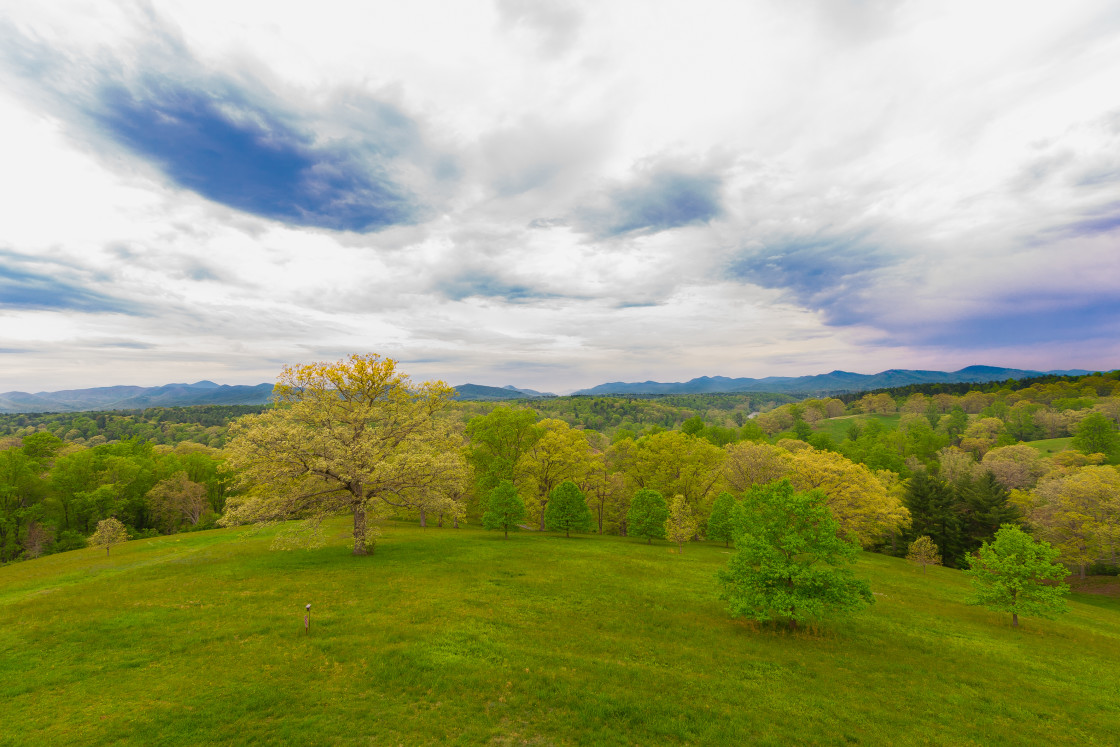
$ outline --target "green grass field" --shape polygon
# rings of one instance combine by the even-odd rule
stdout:
[[[1041,452],[1045,456],[1050,456],[1057,453],[1071,448],[1072,437],[1066,437],[1026,442],[1026,443]]]
[[[884,431],[897,430],[900,422],[901,416],[897,414],[886,415],[874,414],[851,415],[825,419],[821,420],[814,424],[814,430],[828,434],[835,443],[839,443],[845,439],[853,422],[858,423],[862,429],[868,422],[873,420],[880,423]]]
[[[716,596],[715,573],[729,558],[723,546],[692,544],[678,557],[668,546],[612,537],[484,533],[390,523],[374,557],[353,558],[345,548],[346,522],[332,523],[328,547],[312,551],[270,551],[268,533],[241,539],[241,531],[223,530],[134,541],[105,552],[87,549],[0,568],[0,744],[201,744],[206,743],[592,745],[735,744],[1115,744],[1120,730],[1120,598],[1074,594],[1071,613],[1053,622],[1025,617],[1019,630],[1004,616],[963,604],[969,590],[960,572],[932,567],[925,574],[897,558],[865,554],[857,570],[871,581],[878,604],[863,613],[793,633],[730,619]],[[313,603],[311,635],[303,634],[303,605]]]

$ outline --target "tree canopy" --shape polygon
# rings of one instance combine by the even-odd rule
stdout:
[[[1056,562],[1060,551],[1043,541],[1035,540],[1016,526],[1004,525],[999,529],[991,542],[985,542],[975,556],[967,556],[969,567],[968,572],[975,593],[970,602],[997,611],[1012,613],[1012,626],[1018,626],[1019,614],[1048,617],[1068,611],[1063,598],[1069,591],[1068,585],[1060,581],[1068,574],[1066,568]]]
[[[240,419],[232,428],[233,438],[228,446],[229,464],[250,491],[235,501],[221,521],[226,525],[304,517],[314,521],[344,509],[353,513],[354,555],[367,554],[367,516],[376,501],[411,505],[422,498],[458,489],[462,479],[460,446],[462,441],[448,420],[437,417],[455,391],[443,382],[426,382],[417,386],[397,368],[396,361],[371,354],[353,356],[334,363],[315,363],[285,367],[273,389],[278,408]]]
[[[718,574],[722,599],[727,600],[731,614],[763,621],[786,619],[791,630],[801,623],[833,613],[855,610],[874,602],[868,583],[854,577],[849,567],[859,552],[859,546],[838,536],[840,527],[829,511],[823,495],[816,491],[796,492],[787,479],[752,489],[736,507],[734,513],[736,550],[727,567]]]

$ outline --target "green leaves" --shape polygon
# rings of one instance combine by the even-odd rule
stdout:
[[[797,493],[786,479],[751,490],[733,511],[734,537],[737,550],[725,570],[718,572],[722,599],[727,600],[731,614],[763,621],[786,618],[793,629],[797,624],[832,613],[856,610],[874,602],[868,582],[854,578],[846,565],[853,563],[859,547],[837,536],[839,526],[832,517],[822,495],[815,491]]]
[[[1018,626],[1018,614],[1042,617],[1049,617],[1069,611],[1063,598],[1069,591],[1068,585],[1060,582],[1067,574],[1067,569],[1056,562],[1061,551],[1042,541],[1036,541],[1016,526],[1004,524],[991,543],[985,542],[975,556],[966,556],[970,567],[967,572],[976,593],[969,603],[983,606],[991,610],[1012,613],[1014,626]]]
[[[545,512],[545,522],[547,529],[555,531],[564,531],[567,537],[571,531],[587,531],[591,529],[593,522],[592,515],[586,504],[585,497],[573,481],[566,480],[551,492],[549,502]]]
[[[647,538],[647,544],[654,538],[665,538],[665,524],[669,514],[666,502],[661,493],[655,490],[647,489],[642,489],[635,494],[627,514],[628,530],[628,535]]]
[[[487,499],[487,509],[482,518],[482,524],[486,530],[503,530],[508,538],[508,531],[518,531],[520,522],[524,521],[526,512],[525,505],[513,483],[509,480],[501,480],[495,488],[489,492]]]

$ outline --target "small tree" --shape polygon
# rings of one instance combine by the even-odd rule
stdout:
[[[752,489],[736,507],[733,515],[736,550],[726,569],[718,572],[722,599],[728,601],[731,613],[762,621],[785,617],[793,631],[797,624],[829,613],[855,610],[875,602],[868,583],[854,577],[848,567],[860,550],[857,545],[838,536],[839,526],[826,505],[824,496],[817,491],[795,492],[788,479]]]
[[[906,559],[920,566],[924,574],[927,565],[941,565],[941,558],[936,545],[928,536],[921,536],[911,543]]]
[[[88,541],[91,546],[105,547],[108,557],[111,546],[128,541],[128,534],[125,525],[114,517],[109,517],[98,522],[97,529]]]
[[[488,494],[488,509],[482,518],[483,527],[488,530],[503,530],[507,539],[509,530],[519,530],[519,523],[525,520],[526,508],[513,483],[507,479],[503,479]]]
[[[570,537],[570,531],[589,531],[593,524],[593,518],[586,502],[585,497],[576,484],[570,480],[566,480],[550,492],[548,505],[545,511],[545,522],[547,529],[554,531],[565,531],[565,536]]]
[[[709,539],[725,541],[725,547],[729,545],[733,533],[732,513],[735,503],[735,498],[731,493],[723,492],[716,499],[707,524],[707,535]]]
[[[642,489],[635,494],[627,514],[628,534],[634,536],[647,538],[647,544],[651,544],[652,538],[665,538],[665,524],[668,517],[668,509],[664,498],[659,491],[648,489]]]
[[[683,543],[689,541],[696,532],[696,522],[687,503],[682,495],[677,495],[672,500],[669,506],[669,515],[665,525],[668,539],[678,544],[678,554],[683,553]]]
[[[985,542],[975,556],[965,556],[970,567],[967,571],[975,591],[970,603],[980,605],[992,610],[1012,613],[1012,626],[1018,626],[1018,614],[1048,617],[1069,611],[1063,598],[1069,591],[1068,585],[1060,582],[1068,573],[1067,569],[1055,561],[1061,552],[1045,541],[1037,541],[1014,525],[1005,524],[999,530],[991,542]]]

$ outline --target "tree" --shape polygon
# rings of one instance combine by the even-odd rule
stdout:
[[[979,548],[983,542],[992,538],[1002,524],[1017,524],[1021,518],[1020,510],[1010,502],[1010,493],[996,478],[990,471],[974,479],[962,479],[952,487],[956,497],[956,505],[960,520],[962,547],[967,552],[971,552]]]
[[[854,463],[840,453],[804,448],[787,456],[790,467],[790,481],[797,490],[819,490],[826,498],[827,505],[843,532],[853,534],[864,546],[868,546],[885,535],[900,531],[909,523],[909,514],[899,497],[891,493],[866,465]]]
[[[474,471],[478,487],[484,491],[492,489],[503,480],[514,480],[516,466],[523,453],[543,435],[544,430],[536,425],[539,416],[531,410],[499,406],[487,414],[473,418],[467,425],[466,432],[470,445],[467,458]]]
[[[925,535],[930,537],[942,553],[947,565],[957,567],[956,560],[963,550],[961,520],[953,493],[945,482],[931,476],[923,470],[919,470],[907,483],[902,501],[910,511],[911,521],[910,535],[915,537]]]
[[[482,518],[483,527],[488,530],[503,530],[507,539],[510,530],[518,531],[520,522],[525,520],[525,506],[514,485],[509,479],[499,481],[497,486],[489,492],[487,500],[487,509]]]
[[[982,459],[983,468],[990,472],[1006,489],[1030,489],[1048,470],[1049,464],[1037,449],[1026,444],[1018,444],[990,449]]]
[[[1030,522],[1038,528],[1038,533],[1058,550],[1063,561],[1078,566],[1080,577],[1084,579],[1086,566],[1105,554],[1107,548],[1115,549],[1115,539],[1120,538],[1120,472],[1115,467],[1099,465],[1087,465],[1042,481],[1032,495],[1033,504],[1030,514]]]
[[[227,448],[227,467],[237,472],[248,493],[233,499],[221,523],[228,525],[303,517],[315,521],[344,510],[353,514],[354,555],[368,554],[367,517],[377,501],[444,490],[449,479],[459,478],[448,462],[460,459],[460,441],[448,420],[436,417],[452,397],[453,389],[441,381],[414,386],[393,360],[373,354],[354,355],[334,363],[315,363],[285,367],[273,389],[278,408],[239,419],[231,426],[232,438]]]
[[[168,478],[160,481],[147,492],[146,497],[151,514],[160,528],[166,533],[174,532],[185,519],[193,526],[197,526],[203,514],[210,506],[205,486],[189,480],[186,471],[180,471]]]
[[[547,418],[536,425],[543,433],[525,451],[519,459],[515,467],[516,482],[521,492],[526,496],[530,511],[539,522],[540,530],[546,530],[545,514],[552,491],[565,480],[578,481],[582,479],[589,465],[591,455],[590,444],[582,431],[573,429],[563,421]]]
[[[742,442],[725,446],[726,457],[723,467],[723,475],[729,487],[736,492],[743,492],[754,486],[768,483],[785,476],[788,471],[788,466],[785,461],[785,452],[769,444],[749,442]]]
[[[835,612],[852,611],[875,602],[868,583],[854,577],[849,566],[860,550],[857,545],[838,536],[839,527],[825,503],[823,495],[816,491],[796,492],[788,479],[750,490],[734,512],[736,550],[727,567],[718,574],[722,598],[728,602],[731,614],[764,621],[785,617],[792,631],[800,623]]]
[[[545,522],[548,529],[552,531],[564,531],[566,536],[570,537],[570,531],[589,531],[593,524],[592,515],[586,504],[585,496],[574,482],[566,480],[552,491],[545,513]]]
[[[105,547],[108,557],[111,546],[128,541],[128,532],[124,524],[114,517],[109,517],[98,522],[96,531],[89,539],[90,546]]]
[[[731,493],[723,492],[715,500],[707,525],[707,538],[715,540],[723,540],[728,547],[733,533],[732,513],[735,505],[735,498]]]
[[[1012,625],[1017,627],[1019,614],[1050,617],[1068,610],[1062,597],[1070,591],[1068,585],[1060,581],[1067,575],[1067,568],[1055,562],[1060,552],[1043,541],[1036,541],[1020,529],[1012,525],[1003,525],[996,534],[992,542],[985,542],[976,555],[967,556],[969,567],[967,572],[976,593],[969,603],[985,606],[990,610],[1012,613]]]
[[[625,465],[626,472],[635,486],[659,491],[664,495],[684,495],[687,502],[694,507],[700,506],[720,478],[724,455],[723,450],[704,439],[687,435],[679,431],[666,431],[644,437],[635,443],[631,459]]]
[[[941,558],[936,545],[928,536],[922,536],[911,542],[906,559],[920,566],[924,574],[927,565],[941,565]]]
[[[652,538],[665,538],[665,524],[668,517],[668,509],[664,498],[661,493],[655,490],[645,488],[638,491],[632,500],[627,515],[628,535],[647,538],[647,544],[651,544]]]
[[[1120,459],[1120,434],[1115,423],[1102,413],[1095,412],[1086,416],[1078,425],[1072,441],[1073,448],[1085,454],[1104,454],[1107,461],[1113,464]]]
[[[677,495],[671,501],[668,508],[668,517],[665,523],[665,528],[668,539],[678,544],[678,554],[683,553],[683,543],[689,541],[696,532],[696,522],[687,503],[682,495]]]

